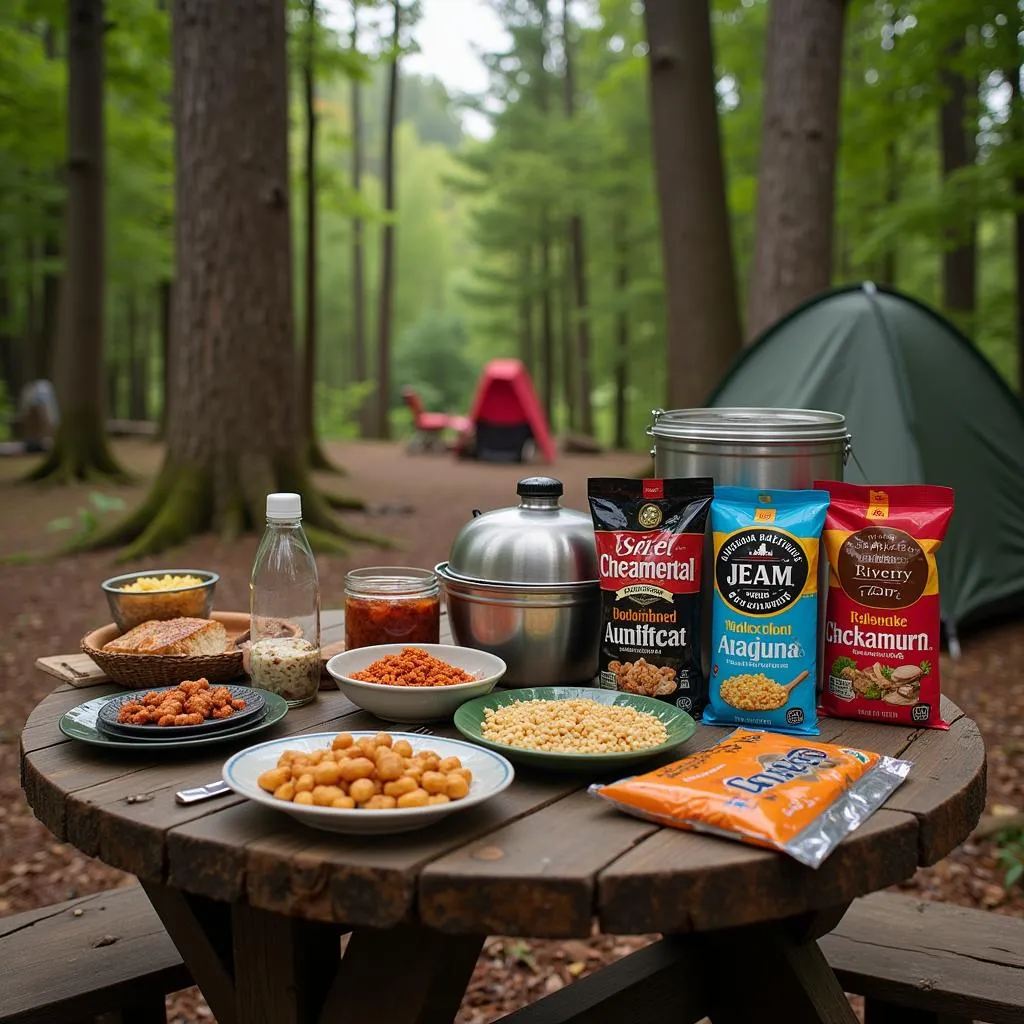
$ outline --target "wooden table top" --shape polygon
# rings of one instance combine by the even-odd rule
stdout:
[[[908,758],[914,764],[907,781],[867,823],[844,841],[816,872],[785,856],[724,840],[661,827],[623,815],[585,792],[590,779],[518,769],[515,783],[497,798],[424,830],[391,837],[350,837],[320,832],[233,794],[188,807],[176,804],[173,793],[218,779],[223,761],[246,741],[188,754],[107,752],[68,740],[58,730],[58,718],[77,704],[120,688],[76,677],[76,685],[62,684],[35,708],[22,734],[22,783],[36,816],[61,840],[145,880],[226,902],[246,898],[253,907],[314,920],[383,928],[414,921],[451,933],[561,937],[588,936],[595,922],[607,933],[699,932],[768,921],[842,904],[910,877],[918,866],[937,862],[968,836],[981,814],[985,798],[985,751],[977,726],[949,701],[942,702],[949,732],[831,719],[821,722],[821,740]],[[322,690],[316,702],[289,712],[273,735],[380,727],[380,721],[356,708],[337,690]],[[710,746],[731,730],[701,726],[675,757]],[[338,638],[341,613],[324,613],[324,644]],[[457,735],[451,727],[435,726],[436,735]]]

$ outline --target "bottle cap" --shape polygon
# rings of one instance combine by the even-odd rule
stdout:
[[[299,493],[282,492],[268,494],[266,504],[266,519],[271,520],[286,521],[297,520],[301,518],[301,497]]]

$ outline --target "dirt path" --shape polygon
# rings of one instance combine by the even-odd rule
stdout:
[[[115,885],[125,877],[58,842],[31,817],[18,782],[18,736],[28,712],[52,687],[52,682],[31,667],[38,654],[76,650],[81,635],[109,619],[98,583],[118,570],[110,553],[0,566],[0,916]],[[453,536],[475,508],[486,509],[513,504],[517,479],[532,473],[551,473],[564,481],[566,505],[585,510],[586,478],[592,475],[635,475],[643,462],[635,454],[565,457],[555,467],[459,463],[444,455],[408,456],[399,445],[362,443],[329,445],[330,455],[347,469],[346,477],[322,476],[321,483],[328,489],[361,497],[370,505],[369,513],[348,515],[348,521],[396,540],[398,548],[384,552],[360,546],[344,557],[320,559],[324,605],[339,606],[347,569],[381,563],[432,566],[446,557]],[[965,638],[965,656],[954,664],[943,658],[944,688],[980,725],[989,749],[989,807],[1024,809],[1024,626],[1017,622]],[[638,939],[597,937],[587,942],[554,943],[495,938],[488,943],[459,1019],[464,1024],[485,1024],[525,1001],[556,989],[640,944]],[[18,458],[0,458],[0,557],[51,551],[70,534],[50,528],[63,517],[79,518],[94,492],[121,498],[129,508],[140,500],[161,459],[160,446],[147,442],[122,442],[115,446],[120,459],[141,477],[139,484],[122,488],[30,488],[14,483],[32,461]],[[1024,893],[1005,893],[993,843],[969,843],[907,885],[927,896],[1024,915]],[[222,574],[216,604],[224,610],[245,608],[255,536],[228,545],[214,537],[203,537],[138,567],[212,567]],[[209,1011],[194,992],[175,999],[171,1022],[210,1020]]]

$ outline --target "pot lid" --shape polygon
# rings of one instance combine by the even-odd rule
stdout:
[[[704,441],[787,443],[805,441],[845,440],[848,436],[844,414],[829,411],[758,407],[720,407],[673,410],[669,411],[655,410],[651,434],[657,437]]]
[[[532,477],[518,481],[517,492],[521,500],[519,505],[483,513],[474,512],[474,518],[461,529],[451,547],[448,570],[451,574],[465,579],[489,582],[539,584],[594,582],[598,577],[595,537],[590,515],[560,506],[563,485],[559,480],[548,477]]]

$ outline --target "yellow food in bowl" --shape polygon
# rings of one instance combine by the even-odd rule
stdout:
[[[130,592],[137,593],[162,591],[185,587],[198,586],[203,585],[205,581],[199,577],[185,575],[181,576],[165,575],[161,577],[140,577],[131,583],[127,584],[120,588],[124,592]]]

